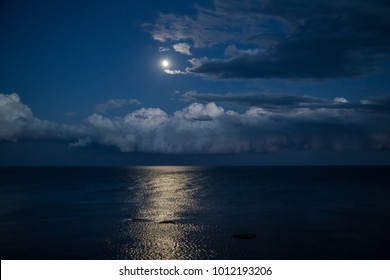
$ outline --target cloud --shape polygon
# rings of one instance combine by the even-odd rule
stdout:
[[[172,45],[172,46],[176,52],[177,52],[188,55],[192,55],[190,51],[190,45],[186,43],[180,43],[176,44]]]
[[[303,108],[329,108],[335,106],[336,102],[316,97],[278,94],[242,94],[238,95],[230,94],[225,94],[199,93],[195,91],[189,91],[181,95],[187,100],[199,102],[219,102],[234,103],[247,106],[254,106],[269,109]]]
[[[162,47],[160,46],[158,50],[160,52],[165,52],[170,50],[170,48],[168,47]]]
[[[85,138],[79,138],[76,142],[68,144],[70,145],[68,146],[72,148],[79,147],[85,147],[91,144],[92,142],[91,138],[87,137]]]
[[[67,141],[79,136],[89,133],[87,128],[81,124],[76,126],[60,124],[34,117],[29,107],[21,102],[20,97],[16,94],[0,94],[0,140],[13,141],[17,141],[23,139],[33,140],[46,139],[54,139]]]
[[[223,115],[225,110],[221,107],[217,107],[215,103],[209,103],[205,105],[203,105],[198,103],[194,103],[180,111],[174,112],[174,116],[178,118],[183,118],[187,120],[198,121],[206,121],[204,120],[210,121]]]
[[[107,102],[100,104],[96,105],[96,111],[100,113],[104,113],[106,111],[110,109],[120,108],[128,105],[132,105],[134,104],[139,105],[140,103],[138,100],[134,99],[111,99],[113,100],[108,100]]]
[[[174,41],[191,40],[195,48],[200,48],[214,46],[223,43],[237,41],[251,42],[256,37],[261,34],[273,33],[273,30],[269,30],[269,23],[274,24],[282,34],[289,34],[291,27],[283,18],[255,13],[249,13],[244,16],[230,11],[222,11],[221,9],[223,2],[214,1],[215,9],[204,9],[199,6],[194,17],[187,15],[181,15],[161,13],[154,24],[143,25],[151,34],[154,39],[161,42]],[[243,5],[237,1],[236,5],[238,9]],[[267,37],[272,38],[272,36]]]
[[[149,30],[154,39],[164,42],[190,40],[195,48],[212,48],[218,45],[226,47],[225,54],[228,58],[221,58],[220,47],[214,49],[213,53],[218,57],[200,61],[200,65],[194,66],[189,72],[194,74],[221,79],[270,79],[274,78],[285,79],[327,79],[359,76],[375,72],[384,59],[389,57],[390,41],[388,34],[388,26],[390,26],[390,6],[386,0],[371,1],[359,0],[355,1],[321,0],[275,0],[271,1],[261,0],[214,0],[212,8],[198,7],[194,16],[170,14],[161,14]],[[238,45],[246,46],[239,50]]]
[[[0,94],[0,140],[12,140],[16,138],[24,132],[32,123],[36,122],[30,109],[24,104],[20,103],[20,97],[16,94],[12,94],[8,95]]]
[[[251,107],[243,113],[226,110],[212,102],[205,104],[195,103],[170,115],[157,108],[141,109],[121,118],[110,119],[97,115],[92,116],[88,121],[95,131],[99,132],[95,141],[107,145],[114,145],[124,152],[140,151],[145,152],[178,154],[187,153],[239,153],[262,152],[276,152],[283,149],[336,150],[390,149],[390,142],[389,119],[388,115],[380,114],[381,121],[377,121],[378,115],[371,112],[356,111],[351,109],[320,108],[316,109],[304,108],[290,108],[286,110],[275,111],[258,107]]]
[[[168,74],[174,75],[181,74],[187,74],[187,72],[179,70],[164,69],[164,72]]]
[[[239,49],[234,45],[230,45],[226,48],[225,53],[225,55],[229,57],[239,57],[243,55],[256,55],[261,51],[258,49],[247,49],[243,50]]]
[[[349,101],[345,98],[341,97],[336,97],[335,99],[334,97],[334,102],[339,103],[346,103]]]
[[[53,140],[68,141],[71,147],[83,147],[92,143],[117,147],[121,152],[136,152],[178,154],[234,153],[269,153],[287,149],[308,150],[390,150],[390,99],[386,97],[374,97],[358,102],[342,102],[311,97],[283,96],[272,98],[264,96],[257,97],[249,96],[244,101],[238,96],[223,96],[227,102],[242,102],[250,106],[242,113],[226,109],[212,101],[204,103],[194,102],[182,109],[170,114],[159,108],[142,108],[129,113],[122,117],[107,117],[96,113],[87,118],[83,123],[75,125],[67,125],[47,121],[34,117],[30,109],[22,103],[17,94],[5,95],[0,93],[0,140],[7,141],[30,140]],[[215,95],[186,94],[194,99],[217,99]]]
[[[343,97],[337,97],[332,100],[310,96],[285,94],[261,94],[225,94],[199,93],[196,91],[188,91],[181,96],[186,100],[194,102],[220,102],[231,103],[245,106],[260,107],[264,109],[275,111],[278,110],[282,112],[294,109],[308,109],[312,110],[329,109],[346,110],[363,111],[375,113],[381,113],[386,114],[390,113],[390,97],[386,96],[373,97],[368,99],[355,101],[349,101]]]

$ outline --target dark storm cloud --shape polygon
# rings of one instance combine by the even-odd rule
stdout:
[[[246,13],[244,18],[242,13],[238,14],[237,13],[244,3],[231,1],[214,1],[215,9],[205,9],[198,6],[196,16],[169,14],[161,13],[159,17],[154,24],[147,24],[144,26],[152,35],[154,39],[162,42],[171,41],[189,40],[197,48],[208,47],[223,43],[230,41],[242,41],[249,42],[261,35],[266,35],[268,39],[292,33],[291,27],[288,22],[278,16],[261,14],[254,12]],[[249,2],[246,4],[258,4]],[[231,5],[231,9],[225,5]],[[275,34],[275,28],[279,33]]]
[[[28,106],[24,105],[16,94],[6,95],[0,93],[0,140],[7,141],[30,140],[56,140],[69,141],[71,147],[81,147],[94,143],[116,147],[123,152],[146,152],[170,154],[256,153],[261,152],[275,152],[286,149],[325,150],[353,150],[390,149],[390,121],[389,112],[382,109],[389,108],[389,98],[373,98],[362,101],[362,106],[376,106],[368,110],[363,110],[355,105],[349,108],[341,106],[341,108],[329,106],[332,102],[344,104],[346,100],[339,98],[336,102],[310,97],[297,97],[253,102],[258,104],[249,108],[243,113],[227,110],[213,102],[201,103],[194,103],[169,115],[159,108],[143,108],[129,113],[122,117],[106,117],[99,114],[92,114],[84,123],[72,126],[47,121],[34,117]],[[296,106],[306,102],[308,106]],[[317,107],[310,104],[324,104]],[[277,106],[278,110],[268,107]],[[373,108],[383,108],[378,111]],[[260,103],[266,106],[261,107]]]
[[[187,70],[192,73],[221,79],[236,78],[245,78],[322,79],[359,76],[374,71],[383,59],[388,58],[390,43],[389,23],[390,6],[388,2],[383,0],[373,1],[362,0],[352,1],[290,0],[256,1],[252,0],[238,1],[233,0],[229,1],[215,0],[213,9],[198,8],[196,16],[161,14],[150,30],[154,39],[162,41],[173,41],[190,40],[196,48],[212,47],[218,44],[227,46],[231,51],[234,47],[237,55],[224,59],[208,59],[196,60],[193,68]],[[249,49],[241,50],[235,44],[248,44],[253,46],[253,50]]]
[[[390,97],[386,96],[369,98],[364,100],[354,101],[349,101],[342,97],[337,97],[332,100],[310,96],[304,96],[280,94],[242,94],[238,95],[230,94],[220,95],[222,94],[203,93],[199,93],[195,91],[190,91],[183,94],[184,99],[192,101],[203,102],[222,102],[239,104],[240,105],[260,107],[264,109],[280,109],[282,110],[304,108],[311,109],[345,109],[358,110],[376,113],[390,113]]]

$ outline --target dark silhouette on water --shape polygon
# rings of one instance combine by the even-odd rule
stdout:
[[[176,222],[175,221],[167,220],[163,220],[165,221],[160,221],[159,224],[176,224]]]

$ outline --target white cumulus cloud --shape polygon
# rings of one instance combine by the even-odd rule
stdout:
[[[189,44],[185,43],[179,43],[172,45],[172,46],[176,52],[177,52],[188,55],[192,55],[190,51],[190,47],[191,48]]]
[[[81,124],[69,125],[42,120],[34,116],[28,106],[22,103],[17,94],[0,94],[0,140],[6,141],[31,140],[53,140],[68,141],[71,147],[83,147],[93,143],[117,147],[121,152],[136,152],[178,154],[221,153],[246,153],[275,152],[286,149],[321,150],[355,150],[390,149],[390,129],[389,102],[388,98],[372,98],[370,103],[353,102],[343,103],[339,106],[333,106],[329,101],[306,97],[277,96],[276,100],[263,95],[256,99],[252,96],[246,96],[245,102],[252,105],[242,112],[227,110],[211,101],[203,103],[195,102],[170,114],[159,108],[143,108],[130,112],[122,117],[109,117],[96,113],[91,115]],[[193,95],[192,98],[216,99],[215,95]],[[315,102],[315,106],[310,104],[302,107],[300,101]],[[234,96],[226,96],[228,101],[240,101]]]
[[[36,118],[29,107],[21,102],[20,97],[16,94],[0,94],[0,140],[15,141],[23,139],[31,140],[34,139],[56,139],[67,140],[74,139],[75,136],[84,135],[88,129],[82,125],[66,125]]]

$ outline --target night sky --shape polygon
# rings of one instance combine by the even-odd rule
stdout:
[[[0,5],[0,165],[128,165],[132,164],[273,165],[390,164],[390,5],[388,0],[284,0],[144,1],[106,0],[85,1],[79,0],[37,1],[1,0]]]

